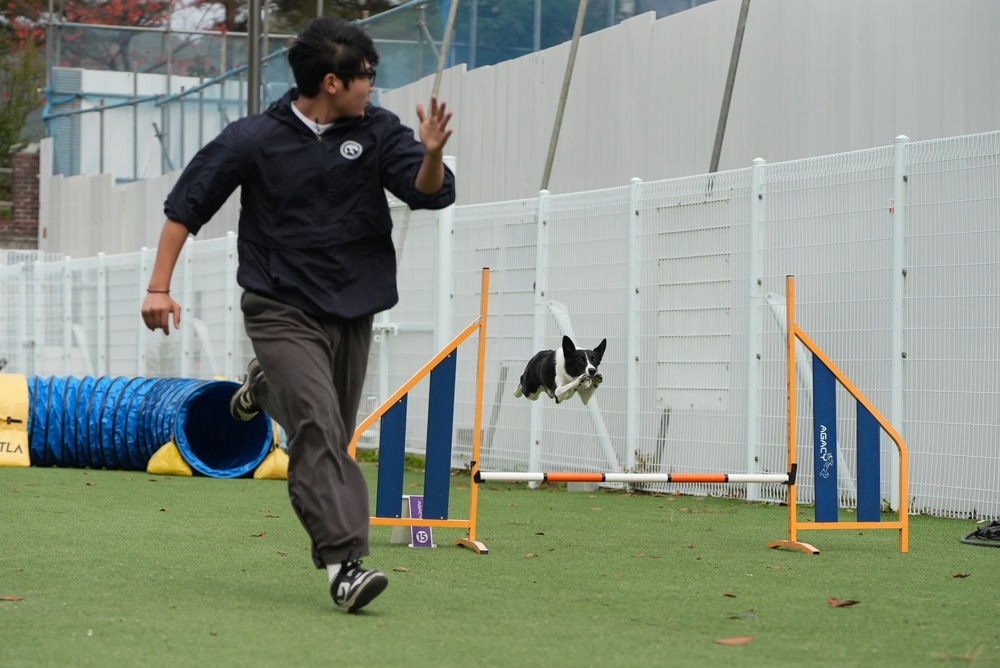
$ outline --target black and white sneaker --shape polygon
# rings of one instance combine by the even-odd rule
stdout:
[[[338,609],[345,612],[352,613],[356,612],[372,601],[387,587],[388,579],[383,573],[377,570],[366,570],[362,568],[360,562],[345,562],[331,584],[331,595]]]
[[[255,357],[248,365],[246,378],[241,387],[233,394],[230,404],[230,411],[233,418],[240,421],[249,421],[259,413],[260,409],[255,400],[254,389],[264,378],[263,372]]]

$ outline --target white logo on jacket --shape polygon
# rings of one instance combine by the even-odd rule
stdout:
[[[363,150],[362,146],[357,142],[352,140],[348,140],[341,145],[340,152],[343,157],[350,160],[354,160],[362,154]]]

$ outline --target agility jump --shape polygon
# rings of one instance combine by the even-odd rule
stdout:
[[[381,420],[375,516],[370,518],[370,524],[384,526],[461,528],[468,529],[468,537],[456,539],[455,544],[469,548],[480,554],[488,554],[488,548],[476,539],[476,522],[479,486],[470,483],[469,519],[448,519],[457,353],[458,347],[472,335],[479,333],[472,455],[474,462],[480,459],[483,392],[486,346],[486,326],[488,306],[489,268],[482,268],[481,309],[479,316],[419,370],[356,428],[349,449],[350,456],[355,457],[359,439],[375,422]],[[430,375],[423,513],[421,518],[402,517],[406,414],[408,394],[418,382]]]
[[[789,275],[786,279],[786,316],[788,428],[787,432],[788,472],[779,474],[727,474],[705,473],[687,474],[556,472],[487,472],[479,470],[473,458],[474,481],[480,483],[492,481],[525,482],[692,483],[741,483],[786,484],[788,488],[788,539],[769,542],[767,548],[791,548],[814,554],[820,553],[818,549],[797,539],[797,532],[804,530],[865,530],[886,529],[899,531],[900,552],[908,552],[908,453],[902,438],[891,425],[806,334],[796,325],[794,315],[794,278]],[[815,499],[815,521],[803,522],[798,519],[796,489],[796,436],[797,424],[795,370],[795,341],[799,341],[813,354],[814,459]],[[837,382],[857,400],[857,521],[840,521],[837,481],[836,407],[835,392]],[[899,520],[881,522],[880,470],[879,450],[881,430],[885,432],[896,446],[899,456]]]

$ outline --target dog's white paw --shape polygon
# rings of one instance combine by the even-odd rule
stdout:
[[[604,378],[603,377],[603,373],[599,372],[593,377],[592,382],[593,385],[598,385],[603,382]]]
[[[521,397],[523,396],[523,392],[521,384],[519,383],[514,393],[515,398],[516,397]]]

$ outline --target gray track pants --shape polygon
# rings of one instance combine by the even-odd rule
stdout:
[[[245,327],[267,382],[255,391],[255,399],[267,415],[277,420],[287,433],[289,454],[288,485],[291,504],[312,541],[312,556],[317,569],[368,555],[370,505],[368,487],[359,466],[348,454],[366,373],[371,337],[372,315],[350,320],[335,318],[316,319],[295,307],[245,291],[241,302]]]

